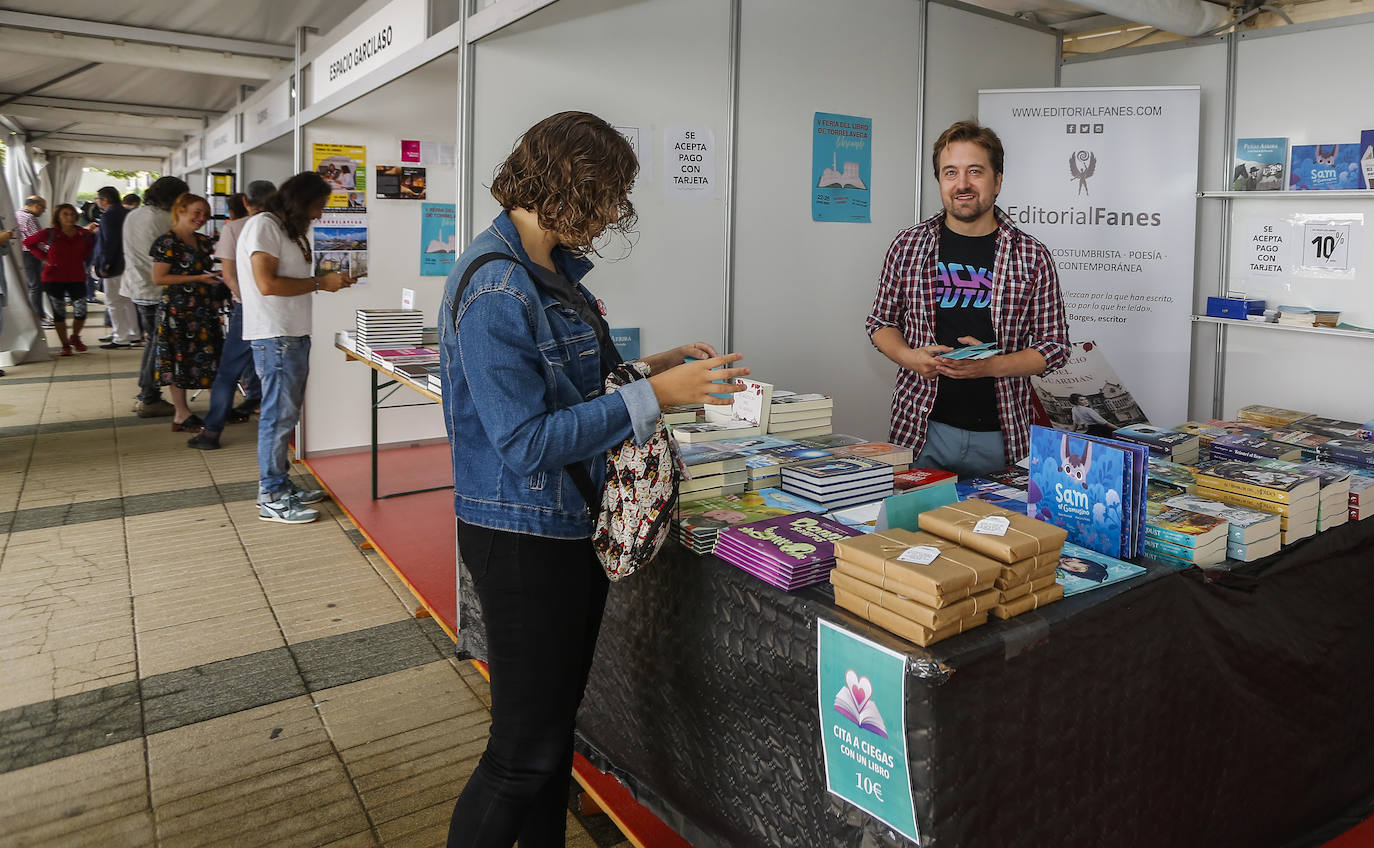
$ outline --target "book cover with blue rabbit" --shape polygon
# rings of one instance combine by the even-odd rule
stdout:
[[[1130,557],[1129,523],[1123,512],[1123,481],[1130,480],[1124,450],[1062,431],[1033,426],[1029,463],[1030,482],[1027,515],[1066,529],[1069,542],[1114,557]]]

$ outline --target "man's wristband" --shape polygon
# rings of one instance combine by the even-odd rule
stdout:
[[[311,278],[314,283],[315,289],[318,292],[320,289],[320,284],[317,276],[313,275]]]

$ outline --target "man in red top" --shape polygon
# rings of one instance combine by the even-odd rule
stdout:
[[[968,120],[951,125],[935,142],[932,159],[944,209],[927,220],[898,234],[888,252],[866,330],[876,348],[901,367],[893,394],[890,441],[917,449],[917,467],[938,467],[967,477],[990,473],[1028,455],[1031,408],[1029,377],[1060,368],[1068,358],[1069,339],[1062,297],[1051,253],[1042,243],[1016,228],[995,203],[1002,181],[1004,151],[997,134]],[[990,358],[962,360],[942,357],[956,347],[993,341],[1000,352]]]
[[[64,203],[57,206],[53,213],[54,225],[24,238],[24,248],[43,261],[42,285],[54,317],[54,325],[62,347],[61,356],[71,356],[73,348],[83,352],[88,349],[80,337],[87,311],[86,284],[86,268],[94,247],[95,237],[91,232],[77,225],[79,214],[73,205]],[[70,299],[74,308],[74,320],[71,336],[67,334],[65,302]]]

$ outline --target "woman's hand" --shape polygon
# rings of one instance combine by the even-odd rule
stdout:
[[[198,281],[209,285],[215,285],[223,281],[218,276],[209,272],[198,275]]]
[[[705,342],[694,342],[666,351],[641,358],[649,366],[651,375],[658,374],[669,369],[683,364],[687,356],[700,360],[714,358],[718,355],[714,348]]]
[[[741,355],[732,353],[700,360],[671,367],[659,374],[648,377],[661,407],[688,404],[727,405],[731,403],[730,398],[714,398],[711,394],[728,394],[739,391],[742,387],[732,382],[722,384],[714,381],[721,380],[733,381],[737,377],[747,376],[751,371],[747,368],[726,368],[720,367],[742,359]]]

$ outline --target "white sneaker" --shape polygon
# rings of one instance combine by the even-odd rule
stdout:
[[[279,496],[273,500],[259,503],[260,512],[259,516],[261,520],[272,522],[290,524],[300,524],[313,522],[318,518],[319,514],[317,510],[307,508],[301,505],[295,493],[288,492]]]

